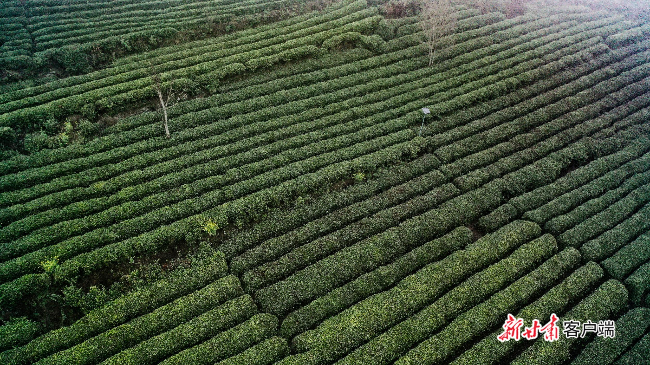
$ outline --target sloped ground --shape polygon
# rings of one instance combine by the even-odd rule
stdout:
[[[322,16],[332,23],[296,22],[288,33],[270,27],[250,35],[264,41],[245,46],[246,60],[235,46],[198,59],[155,51],[160,67],[213,90],[212,96],[181,102],[170,109],[172,139],[163,138],[159,112],[126,118],[98,139],[3,162],[1,223],[0,304],[5,312],[58,286],[175,245],[193,246],[205,241],[191,265],[105,304],[72,324],[40,335],[25,321],[3,326],[2,331],[25,336],[3,343],[2,363],[106,363],[355,364],[645,363],[650,351],[650,242],[650,123],[650,44],[640,27],[608,13],[576,10],[506,17],[458,7],[459,22],[453,45],[437,54],[432,68],[422,51],[416,18],[405,18],[392,30],[365,1],[343,1]],[[0,120],[16,127],[54,105],[68,105],[45,88],[25,91],[34,97],[5,102]],[[559,338],[499,342],[508,313],[523,319],[526,328],[537,318],[543,326],[556,313]],[[69,110],[102,100],[91,87],[95,81],[107,85],[106,94],[116,99],[148,85],[126,80],[123,86],[108,86],[118,79],[101,72],[87,85],[88,96],[60,96],[74,101]],[[615,337],[566,338],[564,320],[585,322],[616,321]],[[286,55],[290,45],[311,46],[308,61]],[[431,109],[420,134],[423,106]],[[177,71],[175,61],[194,71]],[[222,73],[237,68],[238,79]],[[32,104],[11,111],[14,102]]]

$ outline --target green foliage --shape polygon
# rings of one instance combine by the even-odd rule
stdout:
[[[14,318],[8,321],[0,327],[0,352],[19,346],[23,345],[27,343],[37,336],[41,331],[41,325],[24,317],[17,318]]]
[[[647,41],[609,51],[601,39],[628,26],[600,15],[526,16],[503,21],[503,15],[471,13],[459,23],[458,43],[437,58],[433,68],[423,68],[415,19],[406,19],[390,30],[364,1],[347,0],[322,13],[224,37],[160,50],[118,61],[112,69],[0,95],[0,127],[17,135],[45,127],[52,136],[32,143],[32,156],[12,159],[0,167],[0,306],[4,310],[33,295],[43,295],[54,278],[56,285],[179,243],[191,245],[226,228],[216,239],[226,254],[209,251],[194,265],[109,302],[100,288],[85,294],[71,286],[65,289],[64,300],[88,313],[78,321],[0,354],[0,363],[242,363],[405,362],[417,358],[431,362],[488,360],[498,362],[522,352],[515,343],[497,347],[483,336],[496,328],[501,317],[516,310],[541,317],[562,312],[582,298],[604,275],[596,263],[590,263],[550,290],[577,266],[582,257],[572,246],[555,255],[557,242],[537,225],[570,212],[586,199],[607,198],[589,206],[602,222],[579,220],[594,235],[582,238],[585,259],[613,258],[602,264],[621,278],[637,269],[627,282],[634,302],[648,300],[643,240],[625,245],[647,229],[647,141],[648,89]],[[183,95],[215,93],[209,97],[179,102],[169,109],[175,139],[159,138],[159,111],[125,118],[98,137],[93,117],[133,106],[155,96],[147,71],[139,66],[145,60]],[[133,52],[166,42],[163,35],[139,39],[119,33],[91,53],[74,44],[86,35],[61,25],[60,32],[71,36],[70,45],[59,44],[63,63],[83,56],[90,65],[107,61],[107,52]],[[610,317],[627,306],[625,289],[618,283],[607,282],[603,293],[586,299],[568,314]],[[561,362],[584,347],[584,342],[542,348],[540,357]],[[423,105],[440,118],[416,139]],[[347,43],[369,49],[337,53],[328,61],[319,47],[332,50]],[[474,243],[468,225],[477,224],[489,233]],[[53,46],[62,40],[34,28],[34,35]],[[90,120],[64,123],[72,112]],[[263,5],[257,0],[242,2],[242,13],[252,4]],[[88,140],[85,145],[68,145],[81,136]],[[288,342],[277,334],[294,338],[290,357]],[[355,183],[329,190],[352,177]],[[518,361],[526,362],[532,350],[527,349]],[[467,358],[459,352],[475,343]],[[538,222],[512,220],[522,215]],[[97,6],[94,2],[69,6]],[[292,61],[292,67],[274,67]]]
[[[100,130],[99,126],[95,123],[92,122],[87,119],[81,119],[77,125],[77,129],[82,137],[87,141],[95,138],[99,136]]]
[[[12,128],[8,127],[0,127],[0,149],[5,149],[10,146],[16,142],[16,137],[17,137],[15,132]]]
[[[591,260],[602,260],[610,256],[620,249],[625,246],[636,237],[650,230],[650,203],[648,203],[615,227],[605,232],[596,238],[587,242],[581,247],[581,251],[586,259]],[[644,251],[641,251],[637,254],[642,255]]]
[[[555,192],[550,195],[553,199],[535,209],[524,212],[524,217],[541,224],[559,215],[566,213],[580,205],[584,202],[606,193],[610,190],[615,190],[620,187],[636,188],[650,173],[645,171],[650,164],[650,154],[647,153],[637,159],[630,161],[615,169],[617,156],[625,156],[630,152],[636,155],[641,151],[642,144],[635,143],[612,155],[605,156],[568,174],[559,181],[554,182],[552,188]],[[544,188],[538,190],[512,200],[518,204],[524,201],[524,196],[530,199],[546,194],[536,194],[542,192]],[[581,175],[589,179],[594,176],[600,176],[592,180],[580,186],[580,182],[584,179]]]
[[[294,60],[318,52],[313,45],[337,34],[352,31],[370,31],[381,18],[376,15],[376,9],[363,9],[365,1],[361,0],[351,3],[345,7],[311,19],[310,22],[325,21],[317,26],[309,27],[309,22],[299,23],[292,27],[269,28],[259,34],[253,34],[249,37],[240,37],[235,46],[224,48],[222,43],[215,45],[215,52],[207,52],[203,49],[198,55],[201,61],[187,54],[185,58],[189,64],[183,65],[176,62],[155,67],[155,71],[164,76],[174,80],[187,80],[182,83],[192,85],[194,77],[214,70],[215,66],[222,66],[232,63],[244,63],[249,60],[263,58],[269,56],[277,57],[281,60]],[[88,105],[95,105],[100,110],[114,112],[138,102],[143,102],[152,96],[150,85],[150,71],[145,67],[134,70],[127,67],[111,69],[114,74],[108,74],[104,70],[65,82],[73,83],[62,88],[46,86],[39,89],[52,88],[43,94],[36,91],[36,97],[17,99],[0,107],[0,111],[5,112],[0,119],[0,126],[11,126],[28,131],[38,129],[44,115],[52,115],[59,118],[75,113]],[[71,72],[84,72],[88,66],[88,61],[84,51],[77,46],[66,46],[52,52],[54,58]],[[129,49],[129,40],[119,36],[106,38],[103,42],[109,43],[107,54],[117,49]],[[286,39],[285,32],[294,31],[306,26],[302,36],[291,40]],[[176,30],[164,28],[155,31],[167,32]],[[86,46],[90,48],[104,47],[100,44]],[[139,37],[137,32],[126,37]]]
[[[0,354],[0,361],[4,363],[17,364],[25,364],[32,363],[58,352],[75,346],[114,327],[119,326],[135,318],[202,288],[225,275],[227,271],[227,266],[222,254],[214,252],[201,260],[193,263],[191,267],[173,272],[169,277],[116,299],[106,305],[91,312],[73,324],[50,332],[23,346]],[[221,285],[228,289],[232,296],[241,295],[242,290],[237,279],[233,277],[228,277],[220,281]],[[24,288],[38,287],[33,282],[25,283]],[[3,284],[3,295],[7,295],[7,284]],[[5,305],[6,300],[3,296],[1,304]],[[20,280],[29,276],[24,276]]]
[[[183,351],[161,362],[163,365],[174,364],[211,364],[235,355],[244,351],[255,344],[272,337],[277,330],[278,322],[278,318],[265,313],[261,313],[254,316],[247,321],[240,324],[226,331],[220,333],[208,340],[198,345]]]
[[[202,228],[209,236],[214,236],[221,227],[216,223],[210,219],[204,222]]]
[[[364,204],[357,204],[311,224],[300,230],[308,235],[299,235],[294,239],[288,240],[286,236],[277,237],[232,260],[233,266],[257,267],[243,274],[242,279],[247,289],[254,290],[261,288],[287,276],[302,267],[307,266],[330,254],[363,240],[371,240],[373,236],[379,234],[387,229],[398,232],[400,228],[396,226],[405,219],[431,208],[438,204],[455,196],[459,192],[449,183],[436,188],[440,180],[439,175],[435,172],[421,177],[406,186],[402,185],[389,190]],[[319,233],[325,228],[341,225],[338,217],[345,216],[348,211],[352,215],[343,219],[353,222],[339,230],[332,230],[331,234],[323,235]],[[379,212],[355,221],[356,216],[364,215],[365,210],[357,210],[365,206]],[[413,197],[410,201],[399,204],[405,197],[404,195]],[[391,203],[398,203],[398,205],[390,207]],[[418,192],[424,195],[415,196]],[[401,190],[402,194],[394,194]],[[292,238],[296,236],[286,235]],[[313,240],[309,241],[310,236]],[[279,255],[286,252],[283,256]]]
[[[626,352],[618,359],[617,364],[626,365],[633,365],[642,363],[647,360],[647,355],[650,351],[650,334],[646,334],[643,338],[634,345],[630,350]]]
[[[298,352],[309,351],[310,355],[331,361],[401,321],[417,313],[416,317],[411,317],[407,323],[415,323],[416,318],[424,319],[429,318],[428,314],[438,313],[444,308],[453,312],[467,305],[466,301],[476,304],[483,298],[526,271],[530,270],[546,258],[550,257],[555,249],[555,241],[544,239],[525,244],[539,232],[539,227],[529,222],[516,221],[491,235],[485,236],[462,250],[456,251],[442,260],[432,263],[398,283],[394,288],[371,297],[347,309],[340,314],[329,318],[314,330],[305,332],[297,336],[292,343]],[[426,333],[446,323],[437,321],[424,320],[410,327],[405,323],[399,327],[418,329],[419,335],[412,333],[400,333],[398,341],[386,341],[385,345],[410,346],[403,341],[417,341]],[[446,304],[425,307],[451,289],[441,300]],[[510,258],[498,262],[504,255],[521,244],[522,245]],[[476,275],[470,276],[493,262],[497,263]],[[452,313],[442,318],[435,315],[440,320],[453,317]]]
[[[482,229],[487,232],[491,232],[501,227],[514,220],[518,215],[516,208],[509,204],[504,204],[493,211],[487,215],[481,217],[478,221],[478,226]]]
[[[650,259],[650,233],[645,234],[640,236],[632,242],[626,245],[619,250],[612,256],[608,258],[601,263],[608,273],[618,280],[622,280],[637,268]]]
[[[48,142],[49,138],[45,132],[41,131],[30,134],[26,135],[23,142],[25,150],[30,153],[34,153],[48,147]]]
[[[583,209],[577,209],[568,214],[566,217],[577,224],[559,235],[558,240],[563,244],[575,247],[579,247],[592,238],[596,237],[619,224],[638,209],[644,206],[650,199],[650,185],[645,185],[634,190],[620,200],[611,201],[605,197],[586,203],[582,205]],[[561,222],[564,216],[560,216],[546,224],[552,225],[556,220]]]
[[[441,204],[439,208],[430,210],[423,214],[411,218],[403,222],[398,226],[364,239],[353,245],[341,249],[338,240],[332,239],[325,241],[330,246],[326,249],[333,254],[316,262],[302,270],[294,273],[286,279],[257,291],[256,296],[264,310],[276,314],[285,314],[292,308],[313,299],[330,291],[350,280],[390,262],[395,258],[432,239],[445,233],[469,220],[478,218],[480,213],[499,203],[499,196],[487,191],[475,191],[468,194],[448,200]],[[300,267],[289,260],[279,271],[289,275]],[[325,245],[317,245],[312,256],[321,254]],[[255,278],[261,278],[262,271],[258,271]],[[245,283],[251,282],[245,278]],[[437,195],[435,190],[433,196]]]
[[[382,292],[408,275],[424,266],[441,259],[456,250],[461,249],[471,243],[472,232],[463,226],[440,238],[430,241],[399,257],[391,263],[359,277],[349,283],[335,289],[287,315],[281,325],[280,331],[283,336],[291,338],[323,321],[327,318],[341,312],[356,303],[372,295]]]
[[[630,295],[630,300],[634,305],[638,306],[643,305],[643,301],[647,298],[646,297],[650,292],[650,263],[646,263],[637,269],[625,279],[625,284],[629,291]]]
[[[439,332],[420,343],[395,362],[395,364],[431,364],[449,360],[454,354],[459,353],[464,346],[475,338],[500,324],[504,317],[549,288],[556,280],[561,278],[580,263],[580,256],[577,250],[570,248],[552,257],[528,274],[488,299],[456,317],[452,322]],[[554,242],[552,236],[548,235],[542,237],[548,237]]]
[[[345,190],[329,192],[318,197],[315,201],[288,212],[281,210],[272,211],[268,217],[259,222],[250,229],[235,235],[218,248],[230,259],[231,270],[238,274],[257,265],[260,261],[256,262],[251,260],[249,265],[241,265],[245,260],[241,257],[234,257],[251,248],[252,253],[267,245],[262,242],[287,233],[302,226],[306,229],[312,225],[311,221],[317,221],[319,226],[325,223],[320,218],[342,208],[346,208],[335,214],[336,219],[331,221],[340,220],[340,224],[332,227],[340,227],[351,222],[359,216],[354,214],[371,208],[368,212],[374,212],[385,206],[380,204],[378,208],[372,209],[372,204],[367,208],[362,208],[366,203],[358,204],[371,197],[370,205],[373,199],[382,192],[426,174],[438,166],[438,160],[431,155],[425,155],[420,158],[406,163],[378,171],[372,178],[361,184],[355,184],[348,186]],[[439,173],[429,175],[433,181],[439,181]],[[423,182],[428,181],[428,176]],[[430,186],[423,183],[425,187]]]
[[[53,258],[43,261],[42,260],[40,264],[45,273],[49,275],[53,275],[55,271],[59,264],[59,258],[58,256],[54,256]]]
[[[167,357],[184,349],[201,343],[220,333],[245,321],[257,313],[257,309],[251,297],[245,294],[214,307],[195,317],[167,331],[148,338],[142,336],[143,340],[136,345],[116,354],[103,362],[106,364],[156,364]]]
[[[650,309],[646,308],[634,308],[616,320],[616,341],[601,337],[597,337],[591,342],[572,360],[571,364],[579,365],[600,364],[613,363],[627,348],[638,340],[650,326]]]
[[[598,285],[604,274],[602,269],[592,261],[576,270],[558,284],[549,290],[533,303],[527,305],[516,314],[516,318],[523,318],[528,323],[533,319],[549,318],[552,313],[564,313],[569,306],[581,299]],[[496,364],[502,362],[502,359],[523,346],[523,343],[514,341],[501,342],[496,338],[503,331],[500,329],[487,335],[479,342],[456,358],[451,364],[456,365],[467,364]],[[578,252],[573,248],[567,248],[562,253]]]
[[[596,322],[600,320],[609,320],[627,307],[627,292],[623,285],[619,282],[614,280],[609,280],[604,283],[590,295],[577,304],[569,311],[564,314],[562,318],[572,319],[583,322],[589,320]],[[560,364],[570,360],[571,349],[579,349],[586,339],[570,339],[562,338],[562,340],[553,342],[543,341],[536,341],[515,359],[512,364],[516,365],[525,364]]]
[[[237,355],[221,361],[216,365],[269,365],[280,360],[289,354],[289,348],[287,342],[287,340],[281,337],[272,337],[244,351]]]
[[[63,299],[65,304],[74,308],[79,308],[85,314],[86,314],[93,310],[101,307],[110,300],[110,293],[103,287],[99,288],[96,286],[91,286],[88,291],[88,293],[84,293],[82,289],[72,285],[68,285],[63,290]]]

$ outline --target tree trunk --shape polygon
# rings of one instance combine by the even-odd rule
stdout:
[[[160,102],[163,110],[164,121],[164,125],[166,136],[166,138],[170,138],[170,134],[168,126],[168,117],[167,113],[166,104],[159,88],[156,88],[156,91],[159,97]]]

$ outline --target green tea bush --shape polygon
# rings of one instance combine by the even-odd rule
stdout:
[[[383,291],[424,266],[441,259],[457,250],[461,249],[471,243],[472,233],[467,227],[459,227],[443,237],[430,241],[398,258],[393,262],[361,276],[354,280],[320,297],[287,315],[281,324],[280,331],[283,336],[291,338],[304,331],[314,327],[319,323],[364,299]]]
[[[583,244],[581,251],[586,259],[600,261],[610,256],[620,249],[625,246],[636,237],[650,230],[650,203],[648,203],[627,219],[613,228],[605,232],[599,236]],[[642,250],[639,255],[643,254]]]
[[[601,264],[607,271],[611,275],[618,280],[622,280],[638,267],[650,259],[650,234],[647,233],[640,236],[637,239],[623,247],[610,257],[604,260]]]
[[[92,337],[129,321],[177,299],[193,292],[226,275],[227,267],[222,254],[207,255],[202,261],[194,262],[190,268],[175,271],[167,278],[119,298],[96,310],[83,317],[71,325],[50,332],[21,347],[0,353],[0,361],[7,363],[25,364],[34,362],[57,352],[72,347]],[[231,276],[223,279],[220,284],[229,289],[234,294],[243,293],[238,280]],[[25,283],[24,288],[34,287],[33,283]],[[6,283],[3,287],[3,295],[5,292]],[[6,299],[1,304],[6,306]],[[30,277],[25,276],[18,280]]]
[[[583,321],[589,320],[597,322],[599,320],[607,320],[616,315],[626,308],[627,304],[627,292],[624,286],[619,282],[615,280],[608,280],[589,296],[576,305],[569,311],[564,314],[561,318]],[[559,364],[570,360],[571,349],[579,349],[581,344],[586,339],[570,339],[562,338],[561,340],[550,342],[537,340],[514,360],[512,363],[517,365],[522,364]]]
[[[571,364],[579,365],[600,364],[613,363],[627,348],[635,343],[644,333],[650,326],[650,309],[646,308],[634,308],[616,320],[616,341],[607,338],[597,337],[584,348],[571,362]]]
[[[532,319],[549,318],[552,313],[564,313],[569,306],[582,299],[596,287],[604,276],[603,270],[595,262],[590,262],[575,271],[532,303],[527,305],[516,314],[516,318],[524,318],[525,322]],[[498,364],[507,356],[523,346],[521,342],[513,341],[501,342],[496,338],[503,331],[500,329],[486,336],[479,342],[458,356],[451,364],[455,365],[486,364]],[[563,252],[577,251],[573,248],[567,248]]]
[[[243,351],[239,354],[221,361],[216,365],[270,365],[289,355],[289,347],[287,343],[287,340],[281,337],[273,337]]]
[[[562,278],[580,263],[580,256],[576,249],[569,248],[550,258],[534,270],[516,281],[506,288],[465,312],[459,315],[439,332],[423,341],[397,360],[394,364],[430,364],[444,362],[462,351],[464,346],[478,336],[499,325],[503,318],[553,285],[555,281]],[[554,241],[551,235],[542,237],[548,237]]]
[[[637,269],[625,279],[625,283],[629,291],[630,295],[630,300],[634,305],[639,306],[645,304],[643,303],[647,294],[650,293],[650,263],[646,263]]]
[[[204,342],[179,353],[162,361],[161,364],[211,364],[243,352],[247,349],[264,340],[272,337],[277,330],[278,323],[278,319],[270,314],[262,313],[254,316],[247,321],[218,334]]]
[[[154,336],[144,337],[135,346],[127,348],[102,362],[102,364],[156,364],[168,357],[179,352],[183,349],[197,345],[206,340],[247,320],[257,313],[257,308],[250,296],[244,295],[228,301],[188,320],[167,331]],[[113,344],[118,341],[111,341],[111,347],[116,348]],[[102,352],[106,353],[103,347]],[[157,326],[160,327],[158,320]]]
[[[495,252],[492,258],[486,258],[472,266],[453,264],[457,259],[467,263],[473,262],[467,255],[477,254],[490,243],[493,248],[512,244],[517,245],[513,240],[525,233],[514,228],[536,228],[519,221],[504,229],[498,231],[491,237],[479,240],[462,251],[458,251],[437,262],[428,265],[416,273],[403,280],[392,289],[371,297],[335,316],[328,319],[315,329],[299,335],[292,341],[298,353],[308,351],[315,357],[332,361],[359,345],[412,315],[417,314],[391,330],[392,334],[399,328],[404,330],[397,341],[386,341],[385,345],[409,346],[403,341],[418,341],[417,334],[408,331],[415,329],[420,333],[430,330],[423,324],[434,325],[435,321],[411,322],[426,317],[425,313],[440,313],[440,308],[446,308],[452,312],[458,308],[479,303],[484,296],[489,295],[537,265],[546,258],[552,256],[555,246],[554,240],[543,239],[524,244],[508,257],[501,261],[496,257],[503,252]],[[483,271],[476,273],[487,262],[493,262],[498,261]],[[448,305],[428,305],[436,299],[444,302]],[[410,322],[414,323],[414,327],[406,326]],[[525,261],[519,257],[529,257]]]
[[[15,318],[8,321],[0,327],[0,352],[26,344],[37,336],[42,330],[40,324],[24,317],[18,317],[20,318]]]

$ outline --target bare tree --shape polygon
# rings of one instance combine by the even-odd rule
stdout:
[[[164,124],[165,131],[166,135],[166,138],[170,138],[170,134],[168,126],[168,122],[167,105],[169,104],[169,100],[172,94],[172,90],[171,85],[167,95],[166,101],[163,96],[162,89],[162,85],[159,74],[153,72],[152,77],[151,75],[154,84],[154,88],[159,98],[159,101],[163,110]]]
[[[450,0],[424,0],[420,17],[420,23],[424,33],[425,43],[428,49],[429,61],[430,67],[433,63],[436,49],[440,47],[442,38],[453,33],[456,29],[457,19],[453,6]]]

